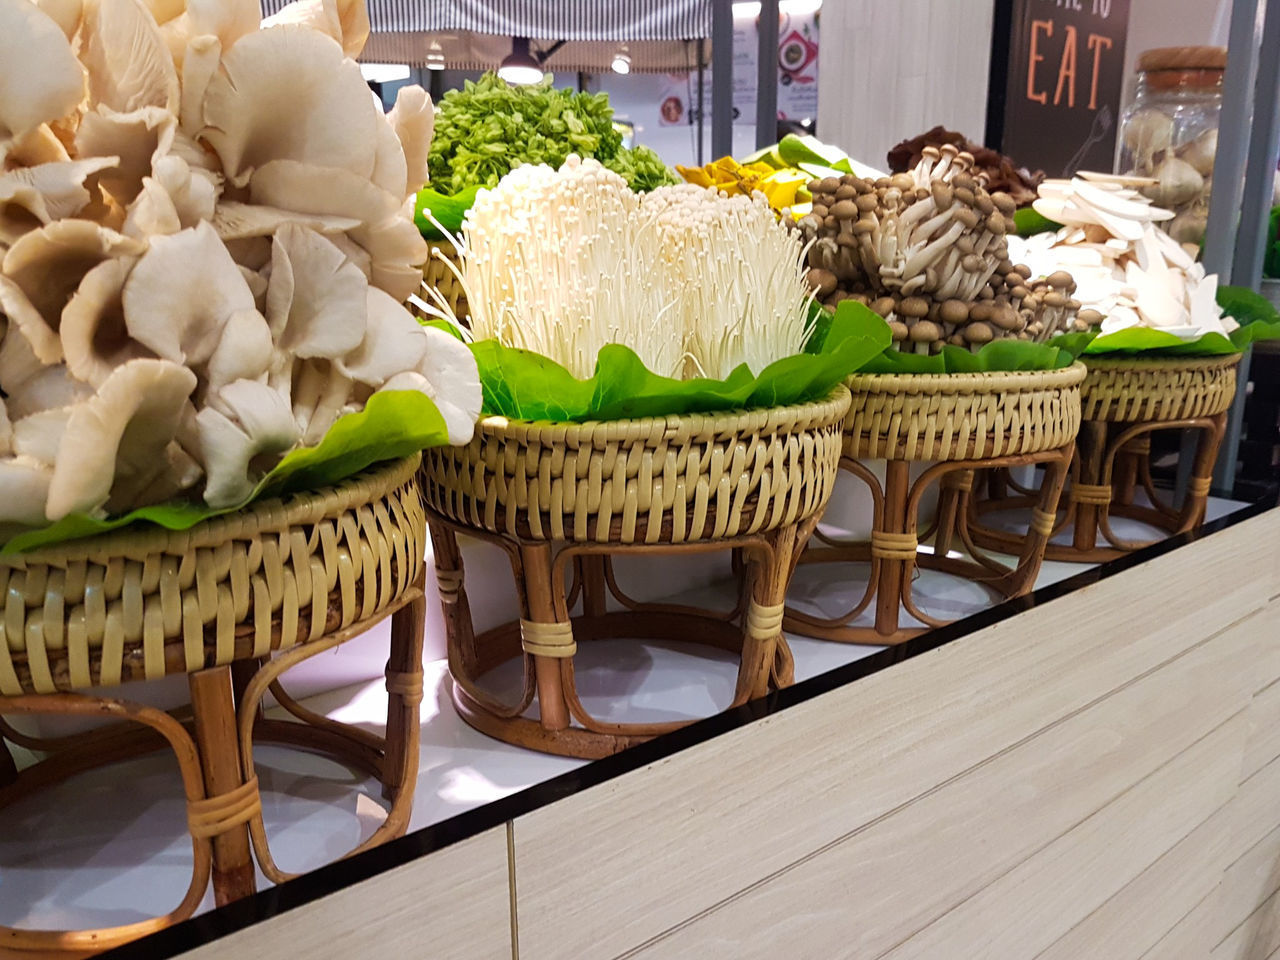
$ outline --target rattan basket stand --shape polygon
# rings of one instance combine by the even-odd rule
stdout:
[[[912,586],[918,567],[978,581],[1004,599],[1030,591],[1041,565],[1080,421],[1079,385],[1086,372],[1079,364],[1057,371],[929,375],[856,374],[848,382],[853,400],[844,427],[841,467],[871,488],[874,521],[869,542],[838,539],[819,529],[798,563],[869,563],[868,585],[849,611],[833,617],[818,616],[788,607],[783,624],[788,631],[835,641],[876,645],[899,643],[946,622],[921,610]],[[1027,533],[1008,551],[1017,557],[1013,566],[987,554],[973,541],[962,522],[976,470],[1044,463],[1047,477],[1031,506]],[[939,486],[937,514],[925,530],[920,529],[921,502],[933,483]],[[852,623],[875,602],[873,626]],[[883,486],[866,461],[885,460]],[[902,626],[903,610],[926,626]],[[930,463],[912,483],[912,464]],[[963,546],[968,557],[956,554],[954,546]],[[921,544],[931,542],[932,550],[921,551]]]
[[[1069,542],[1050,542],[1045,555],[1055,561],[1104,562],[1149,545],[1159,539],[1136,540],[1119,535],[1112,527],[1113,516],[1137,520],[1171,535],[1194,528],[1204,518],[1214,465],[1226,426],[1226,413],[1234,396],[1240,354],[1199,358],[1110,358],[1096,355],[1084,358],[1088,373],[1081,388],[1083,419],[1061,512],[1054,527],[1054,536],[1070,531]],[[992,472],[984,476],[965,522],[974,541],[996,550],[1007,546],[1011,535],[983,520],[991,514],[1024,507],[1037,493],[1004,472]],[[1150,469],[1151,434],[1164,430],[1193,431],[1196,439],[1185,496],[1178,505],[1156,487]]]
[[[162,916],[112,928],[50,931],[0,927],[0,948],[47,951],[94,951],[127,942],[192,916],[212,881],[218,905],[254,892],[256,864],[273,883],[292,877],[274,862],[265,830],[253,751],[255,741],[274,741],[323,753],[379,779],[390,805],[386,820],[352,854],[404,833],[410,816],[418,766],[424,612],[422,585],[425,527],[415,457],[371,469],[328,490],[262,502],[182,531],[128,530],[0,558],[0,581],[5,597],[0,626],[0,717],[29,714],[88,716],[114,722],[85,733],[54,738],[31,736],[0,718],[0,808],[86,770],[168,747],[178,761],[194,858],[191,880],[177,907]],[[385,737],[315,714],[290,698],[278,679],[288,668],[357,636],[388,616],[393,619],[386,681],[389,699]],[[167,712],[99,690],[186,673],[190,686],[190,709]],[[299,722],[266,718],[262,704],[267,692]],[[20,771],[5,742],[44,756]]]
[[[605,638],[639,638],[711,645],[741,656],[733,704],[741,704],[792,681],[792,661],[780,629],[785,593],[795,562],[832,490],[840,452],[840,428],[850,399],[840,386],[822,401],[784,408],[578,424],[482,419],[469,447],[429,450],[424,459],[424,493],[446,626],[454,705],[470,726],[507,742],[551,753],[587,758],[605,756],[685,724],[602,722],[585,709],[576,687],[574,665],[579,644]],[[637,554],[650,562],[670,554],[695,555],[732,550],[740,576],[739,603],[729,612],[635,600],[617,583],[612,558]],[[459,534],[496,544],[509,557],[520,613],[518,620],[477,634],[467,600]],[[483,677],[515,657],[524,660],[520,695],[506,703],[482,688]]]

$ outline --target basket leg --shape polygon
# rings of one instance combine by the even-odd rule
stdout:
[[[876,589],[875,631],[884,636],[893,636],[898,632],[903,591],[908,588],[912,562],[888,557],[879,560],[879,576]],[[907,505],[910,482],[909,477],[909,462],[889,459],[886,464],[886,478],[884,490],[884,510],[881,524],[883,532],[896,535],[907,533]]]
[[[478,668],[479,657],[476,645],[474,626],[464,583],[464,565],[456,536],[451,528],[433,519],[429,519],[428,524],[435,564],[438,591],[442,607],[451,672],[462,675],[468,682],[481,672]]]
[[[974,482],[974,470],[962,470],[945,473],[940,482],[940,495],[938,507],[937,531],[934,544],[935,554],[944,557],[950,553],[959,525],[965,522],[966,505]]]
[[[239,757],[236,712],[233,699],[230,667],[222,666],[195,672],[188,677],[194,716],[194,730],[206,792],[210,798],[232,793],[245,784]],[[240,823],[213,837],[213,883],[216,903],[220,906],[252,894],[255,889],[255,876],[247,827]]]
[[[752,581],[752,592],[745,619],[743,646],[735,694],[736,703],[768,694],[771,677],[777,676],[780,685],[793,680],[793,666],[788,649],[784,655],[780,653],[785,645],[782,630],[786,591],[793,566],[793,559],[799,548],[796,525],[791,523],[766,535],[767,546],[753,553],[756,569]]]
[[[1079,460],[1079,483],[1092,486],[1099,485],[1104,474],[1104,459],[1107,442],[1106,438],[1107,428],[1106,423],[1099,421],[1083,421],[1077,441],[1077,448]],[[1076,504],[1073,534],[1073,546],[1080,551],[1091,551],[1096,548],[1099,525],[1099,504],[1081,500]]]
[[[559,623],[553,589],[551,547],[548,543],[522,544],[520,550],[524,592],[529,608],[529,620],[540,623]],[[541,726],[548,730],[563,730],[569,727],[569,711],[564,693],[561,657],[533,655]]]
[[[1190,480],[1175,533],[1187,532],[1203,521],[1215,463],[1226,426],[1226,414],[1219,414],[1209,418],[1213,422],[1210,427],[1200,429]]]
[[[420,735],[420,707],[423,696],[423,648],[425,625],[425,596],[419,596],[392,615],[390,649],[386,673],[386,683],[389,696],[382,778],[382,796],[393,803],[406,784],[413,785],[417,777]]]
[[[1030,591],[1042,565],[1046,549],[1053,534],[1056,522],[1058,505],[1074,451],[1073,446],[1069,445],[1057,451],[1057,456],[1045,463],[1045,472],[1022,552],[1011,578],[1010,596],[1020,596]]]

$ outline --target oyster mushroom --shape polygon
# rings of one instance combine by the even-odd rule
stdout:
[[[374,167],[370,179],[374,185],[400,200],[408,196],[407,189],[408,179],[407,162],[401,142],[394,129],[386,117],[378,115],[375,124],[375,144],[376,148]]]
[[[27,457],[2,457],[0,461],[0,531],[9,534],[11,525],[22,527],[43,526],[46,522],[45,508],[53,472],[49,466]]]
[[[426,351],[429,339],[426,328],[419,324],[401,303],[376,287],[366,287],[367,321],[362,342],[353,350],[338,361],[338,369],[352,379],[377,388],[396,374],[416,367]]]
[[[97,0],[89,6],[81,31],[81,56],[88,71],[90,104],[120,114],[127,114],[149,107],[176,114],[179,104],[179,82],[172,58],[153,15],[139,0]]]
[[[63,117],[75,110],[85,94],[85,73],[60,25],[28,0],[0,0],[0,162],[8,155],[10,147],[46,123]]]
[[[254,238],[271,237],[286,224],[294,224],[327,235],[339,234],[359,226],[360,222],[356,219],[323,214],[310,214],[264,205],[228,201],[217,204],[211,220],[220,238],[226,242]]]
[[[18,456],[27,457],[52,467],[56,460],[59,446],[74,406],[65,406],[46,410],[27,415],[12,424],[12,452]]]
[[[445,421],[450,443],[456,445],[470,443],[482,406],[482,391],[475,359],[466,345],[449,334],[436,328],[423,328],[427,338],[427,348],[415,370],[397,374],[386,381],[380,389],[386,391],[408,389],[419,390],[433,400]]]
[[[357,227],[347,235],[370,255],[369,282],[387,292],[398,301],[403,302],[420,287],[421,268],[429,256],[429,249],[413,221],[398,214],[375,225]]]
[[[0,243],[11,244],[24,234],[44,224],[74,216],[90,202],[90,195],[83,182],[91,175],[114,166],[115,158],[107,157],[78,161],[56,162],[12,169],[0,175]]]
[[[373,172],[377,116],[370,104],[368,88],[356,63],[344,58],[342,49],[334,40],[302,26],[288,25],[248,34],[223,53],[221,68],[211,79],[205,93],[203,112],[206,125],[201,135],[218,154],[231,181],[239,187],[247,184],[255,169],[273,160],[288,159],[346,170],[366,178]]]
[[[173,362],[199,365],[208,361],[222,338],[222,328],[233,314],[256,310],[253,294],[227,250],[209,223],[203,222],[196,227],[170,236],[155,237],[127,280],[122,297],[128,333],[160,357]]]
[[[216,178],[204,171],[192,169],[180,156],[168,155],[156,160],[152,176],[143,178],[141,192],[128,210],[122,232],[129,236],[142,237],[158,234],[171,234],[213,218],[220,186]]]
[[[335,362],[320,357],[297,362],[293,366],[289,393],[293,417],[302,434],[303,443],[309,446],[318,442],[341,414],[355,387],[352,379],[343,374]]]
[[[381,222],[396,215],[403,201],[396,195],[372,183],[368,177],[293,160],[283,159],[266,163],[253,174],[249,185],[252,204],[293,211],[302,214],[350,218],[359,223]]]
[[[117,163],[98,177],[98,183],[122,207],[131,203],[142,189],[143,179],[151,174],[157,161],[171,150],[176,133],[177,117],[161,107],[149,106],[127,113],[117,112],[104,105],[83,117],[75,139],[76,152],[83,158],[108,156],[117,158]]]
[[[92,398],[75,406],[70,415],[58,451],[46,507],[46,517],[53,522],[73,512],[97,511],[122,487],[140,488],[149,485],[168,464],[167,448],[176,436],[184,403],[196,386],[196,375],[181,365],[156,359],[135,359],[115,369]]]
[[[209,405],[200,410],[195,419],[206,475],[204,499],[211,507],[224,507],[239,503],[251,494],[259,479],[298,441],[300,434],[287,398],[267,385],[251,380],[241,380],[223,386]]]
[[[305,25],[326,34],[341,44],[346,55],[357,60],[370,34],[370,23],[366,4],[360,0],[296,0],[286,5],[276,14],[262,21],[262,27],[272,27],[290,24]]]
[[[139,254],[143,247],[136,241],[86,220],[60,220],[24,235],[8,250],[3,259],[3,272],[10,283],[0,286],[4,293],[7,311],[14,310],[13,287],[18,288],[35,311],[19,309],[9,314],[28,338],[37,357],[44,363],[56,363],[63,358],[58,335],[61,313],[88,270],[105,260],[118,256]]]
[[[357,349],[365,335],[366,298],[367,282],[360,270],[335,246],[321,235],[295,224],[285,224],[273,238],[271,274],[267,292],[267,320],[277,348],[286,358],[341,357]]]
[[[204,35],[193,37],[188,43],[181,66],[182,74],[180,106],[180,130],[189,137],[196,137],[203,126],[203,102],[208,85],[219,66],[222,48],[217,36]]]
[[[387,117],[401,144],[406,162],[407,178],[404,196],[415,196],[429,178],[427,163],[428,152],[434,129],[434,111],[430,98],[419,85],[405,85],[398,90],[395,103]]]
[[[152,356],[151,351],[129,337],[126,327],[122,295],[126,281],[136,262],[134,257],[121,257],[102,262],[88,272],[61,315],[60,340],[67,367],[74,377],[96,387],[101,385],[117,367],[133,359]]]

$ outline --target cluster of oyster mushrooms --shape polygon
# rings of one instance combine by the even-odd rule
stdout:
[[[0,0],[0,528],[40,526],[73,513],[116,512],[186,494],[218,507],[239,502],[289,449],[317,443],[341,414],[358,409],[377,390],[420,390],[437,401],[455,443],[468,440],[482,399],[473,358],[449,335],[420,327],[401,304],[419,286],[427,249],[411,218],[413,197],[424,181],[433,118],[431,101],[419,87],[404,88],[389,116],[375,103],[355,61],[370,28],[362,0],[301,0],[261,23],[257,0],[183,4],[183,0]]]
[[[823,305],[833,306],[848,298],[867,304],[889,322],[897,348],[919,353],[937,352],[947,343],[975,350],[995,339],[1046,340],[1065,330],[1087,328],[1088,318],[1079,317],[1074,282],[1064,271],[1033,283],[1031,270],[1010,261],[1006,236],[1013,231],[1014,201],[1004,193],[987,193],[982,176],[972,174],[973,156],[950,145],[924,147],[921,161],[909,172],[873,180],[852,176],[812,181],[813,210],[796,225],[808,242],[809,281]]]
[[[1172,212],[1159,206],[1133,188],[1133,178],[1086,172],[1071,180],[1045,180],[1033,207],[1044,216],[1064,225],[1057,231],[1009,241],[1017,256],[1032,266],[1033,276],[1069,270],[1079,285],[1075,295],[1084,305],[1079,317],[1097,318],[1103,334],[1135,326],[1158,328],[1190,340],[1209,332],[1227,334],[1239,325],[1217,305],[1218,278],[1196,260],[1198,249],[1193,243],[1181,244],[1158,227],[1173,218]]]

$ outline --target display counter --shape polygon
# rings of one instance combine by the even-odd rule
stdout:
[[[103,956],[222,958],[245,956],[493,958],[914,957],[1086,958],[1269,957],[1280,945],[1280,812],[1280,514],[1271,501],[1235,510],[1201,528],[800,682],[786,689],[407,835],[402,839],[211,912]]]

